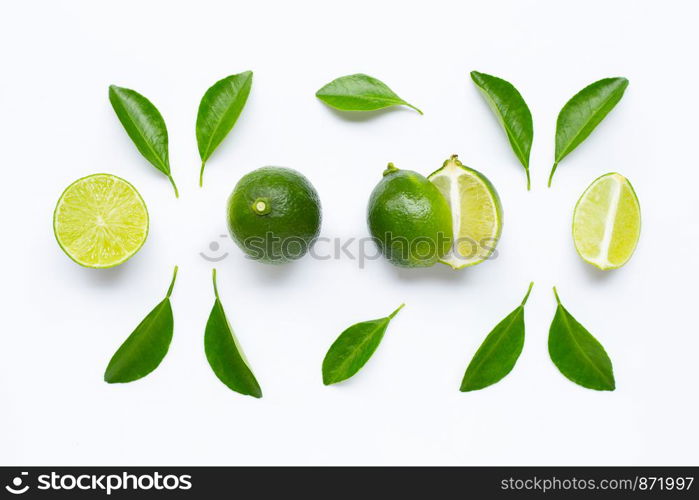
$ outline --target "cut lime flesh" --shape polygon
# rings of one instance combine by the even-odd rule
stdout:
[[[478,264],[488,259],[494,251],[502,230],[502,209],[499,197],[492,183],[481,173],[463,165],[456,156],[452,156],[440,169],[431,174],[428,178],[440,191],[448,201],[451,208],[454,232],[454,245],[448,255],[439,261],[456,269]]]
[[[95,174],[77,180],[64,191],[57,203],[53,219],[54,232],[59,245],[70,258],[82,266],[93,268],[104,268],[113,267],[124,262],[134,255],[143,245],[147,237],[149,226],[149,220],[146,206],[140,195],[130,183],[116,176],[108,174]]]
[[[573,239],[578,254],[587,262],[603,270],[615,269],[624,265],[632,256],[639,240],[641,224],[640,204],[633,188],[628,179],[617,173],[609,173],[598,178],[585,190],[575,207],[573,218]]]

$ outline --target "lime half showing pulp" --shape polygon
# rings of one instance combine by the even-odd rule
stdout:
[[[577,252],[585,261],[603,270],[615,269],[624,265],[631,257],[636,247],[640,234],[641,218],[639,201],[628,179],[617,173],[609,173],[598,178],[585,190],[575,207],[573,218],[573,238]]]
[[[440,191],[448,201],[451,209],[454,234],[452,251],[439,261],[456,269],[478,264],[488,259],[493,252],[501,234],[503,215],[499,197],[493,185],[483,174],[462,164],[455,154],[444,163],[443,167],[431,174],[428,178]]]
[[[141,196],[131,184],[116,176],[108,174],[95,174],[77,180],[64,191],[55,208],[53,224],[55,235],[59,245],[70,258],[82,266],[93,268],[107,268],[117,266],[132,257],[143,245],[148,234],[149,220],[146,206]]]

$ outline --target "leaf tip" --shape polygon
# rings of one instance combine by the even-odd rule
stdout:
[[[401,309],[405,307],[405,303],[402,303],[401,305],[388,316],[388,318],[392,319],[393,318],[399,313]]]

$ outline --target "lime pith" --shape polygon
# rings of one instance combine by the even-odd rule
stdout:
[[[462,164],[454,154],[452,157],[445,161],[442,167],[427,177],[440,191],[448,201],[451,209],[454,235],[454,244],[451,251],[439,261],[457,269],[478,264],[488,259],[493,253],[501,235],[503,222],[503,212],[498,194],[491,182],[481,173]]]
[[[60,247],[75,262],[83,266],[93,268],[107,268],[117,266],[132,257],[144,244],[148,234],[149,220],[146,205],[137,190],[125,180],[111,174],[95,174],[77,180],[65,189],[58,201],[54,213],[53,221],[54,233]]]
[[[608,173],[596,179],[584,192],[575,206],[573,218],[573,239],[578,254],[587,262],[603,270],[615,269],[624,265],[632,256],[639,240],[641,224],[640,204],[631,183],[623,176],[617,173]]]

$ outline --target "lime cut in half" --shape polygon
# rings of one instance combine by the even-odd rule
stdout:
[[[503,217],[500,199],[493,185],[483,174],[462,164],[454,154],[440,169],[431,174],[428,178],[439,190],[449,202],[453,224],[453,245],[451,251],[439,261],[457,269],[478,264],[488,259],[494,251],[501,234]]]
[[[149,219],[146,206],[142,198],[135,188],[125,180],[111,174],[95,174],[80,179],[71,184],[62,194],[55,208],[53,223],[55,235],[59,245],[70,258],[82,266],[93,268],[107,268],[117,266],[132,257],[143,245],[147,237],[149,226]]]
[[[596,179],[584,192],[575,206],[573,217],[573,238],[576,249],[582,259],[602,270],[616,269],[624,265],[631,257],[637,245],[640,235],[641,221],[640,204],[631,183],[623,176],[617,173],[608,173]]]

